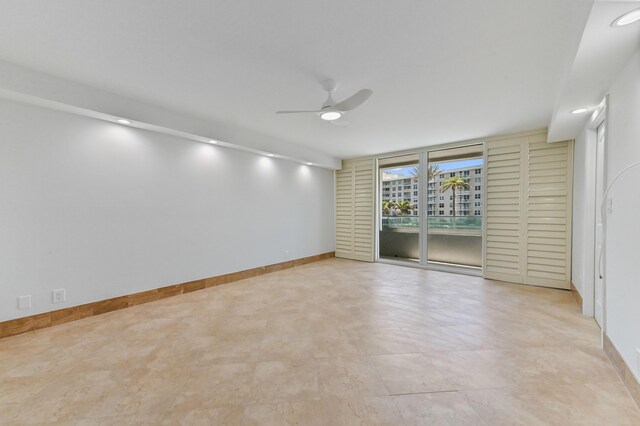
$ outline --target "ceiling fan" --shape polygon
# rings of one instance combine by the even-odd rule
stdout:
[[[318,114],[320,118],[337,126],[343,127],[349,124],[344,120],[336,121],[344,116],[344,114],[357,108],[367,100],[373,93],[370,89],[361,89],[352,96],[341,102],[337,102],[333,99],[332,94],[336,88],[336,81],[329,79],[322,82],[323,87],[328,93],[328,98],[318,110],[277,111],[276,114],[312,113]]]

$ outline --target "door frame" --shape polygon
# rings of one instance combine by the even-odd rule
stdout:
[[[598,251],[596,238],[597,234],[597,216],[600,206],[598,203],[598,179],[602,179],[602,189],[606,191],[607,185],[607,159],[609,126],[608,115],[608,94],[594,113],[589,123],[587,131],[591,133],[595,146],[592,165],[594,170],[593,191],[593,222],[591,226],[593,233],[592,246],[589,252],[593,261],[593,268],[590,279],[587,282],[589,286],[588,304],[584,301],[583,313],[596,318],[598,307],[596,301],[597,295],[597,285],[596,274],[602,273],[602,280],[601,310],[600,315],[601,322],[600,326],[603,334],[606,330],[606,237],[606,227],[607,213],[602,214],[602,245],[601,249],[602,259]],[[598,129],[604,124],[604,145],[601,159],[598,155]],[[599,161],[602,161],[602,170],[599,176],[597,172]]]

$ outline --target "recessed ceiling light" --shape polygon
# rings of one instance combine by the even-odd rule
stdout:
[[[274,157],[274,154],[270,153],[266,154],[268,157]]]
[[[331,111],[329,112],[321,113],[320,116],[323,120],[330,121],[336,120],[340,118],[343,114],[340,112],[335,111]]]
[[[572,109],[571,114],[581,114],[586,112],[589,110],[586,108],[579,108],[577,109],[573,110]]]
[[[218,144],[218,141],[214,140],[209,140],[209,143],[214,144]]]
[[[304,164],[311,166],[313,163],[309,162],[308,162]]]
[[[638,8],[626,13],[614,20],[610,25],[614,27],[618,27],[625,26],[631,24],[640,20],[640,8]]]
[[[118,123],[126,125],[130,124],[132,123],[128,120],[124,119],[118,119],[117,121]]]

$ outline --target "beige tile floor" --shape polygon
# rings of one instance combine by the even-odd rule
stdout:
[[[345,425],[378,424],[481,425],[640,425],[640,413],[599,346],[599,330],[593,321],[582,316],[569,292],[491,282],[483,279],[403,267],[332,259],[1,340],[0,345],[0,424],[46,423],[67,424],[188,424]]]

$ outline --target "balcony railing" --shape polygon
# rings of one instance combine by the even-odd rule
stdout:
[[[427,234],[428,260],[432,262],[478,267],[482,266],[482,216],[427,216],[428,230]],[[382,228],[380,232],[380,255],[387,258],[408,259],[416,259],[420,258],[419,247],[419,216],[413,215],[403,216],[386,216],[382,218]]]
[[[480,231],[482,228],[482,216],[429,216],[427,219],[428,228],[434,230],[438,229],[445,230],[449,229],[468,230],[475,230]],[[408,215],[402,216],[382,216],[382,227],[391,229],[398,228],[419,228],[419,216]]]

